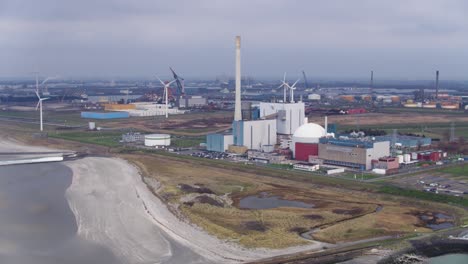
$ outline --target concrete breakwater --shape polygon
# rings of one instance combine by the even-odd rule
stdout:
[[[78,156],[76,152],[51,152],[37,153],[0,153],[0,166],[12,165],[29,164],[39,163],[56,162],[62,161],[74,158]]]

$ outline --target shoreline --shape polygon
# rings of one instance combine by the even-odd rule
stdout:
[[[252,261],[311,250],[321,251],[325,243],[315,242],[306,245],[281,249],[258,248],[254,249],[245,248],[237,244],[219,239],[209,234],[197,226],[179,218],[171,212],[167,205],[160,200],[150,189],[137,167],[129,162],[120,158],[112,157],[86,157],[86,158],[62,162],[73,171],[73,178],[72,183],[66,192],[66,199],[75,216],[78,228],[77,236],[97,243],[107,247],[120,258],[124,258],[130,263],[145,261],[160,261],[166,263],[175,263],[173,249],[181,245],[183,251],[188,250],[201,258],[194,258],[190,255],[190,261],[201,263],[211,262],[236,263]],[[0,137],[0,143],[5,145],[2,149],[17,151],[49,151],[54,150],[46,147],[26,146],[19,142],[6,137]],[[159,236],[159,242],[147,235],[152,232]],[[136,226],[135,221],[143,225]],[[126,185],[122,186],[123,181]]]

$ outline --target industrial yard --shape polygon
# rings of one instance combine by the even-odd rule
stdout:
[[[426,172],[416,173],[402,177],[398,177],[390,180],[388,182],[404,188],[410,188],[427,192],[433,192],[431,193],[450,195],[458,197],[468,197],[468,166],[463,164],[455,167],[448,167],[441,169],[436,169]]]

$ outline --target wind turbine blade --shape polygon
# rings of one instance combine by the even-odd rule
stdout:
[[[290,87],[295,87],[295,85],[300,81],[300,77],[299,79]]]
[[[39,107],[41,100],[39,100],[36,106],[35,110],[37,111]]]
[[[41,99],[37,90],[36,89],[35,93],[38,99]]]
[[[170,82],[166,84],[168,86],[176,81],[176,79],[175,79]]]
[[[51,98],[41,98],[42,101],[50,99]]]
[[[286,72],[284,72],[283,81],[284,83],[286,80]]]
[[[164,87],[165,85],[165,84],[157,75],[156,77],[160,82]]]
[[[42,85],[47,82],[47,81],[51,79],[51,77],[47,77],[46,79],[42,81],[40,85]]]

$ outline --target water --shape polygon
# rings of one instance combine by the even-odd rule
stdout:
[[[433,215],[435,216],[423,215],[421,215],[420,218],[422,220],[428,223],[425,226],[433,230],[440,230],[449,228],[454,227],[453,218],[452,216],[446,215],[442,213],[437,213]],[[433,219],[431,218],[448,220],[449,221],[438,223],[440,224],[435,223],[431,223],[431,221],[429,220]]]
[[[91,242],[82,240],[76,236],[77,226],[75,218],[65,197],[65,192],[72,181],[72,171],[61,163],[43,163],[39,164],[4,166],[0,166],[0,263],[6,263],[17,264],[22,263],[53,264],[96,263],[110,264],[120,263],[110,250]]]
[[[468,254],[446,254],[448,255],[444,255],[436,257],[430,258],[428,263],[433,264],[464,264],[468,263]]]
[[[427,224],[427,227],[433,230],[440,230],[449,228],[454,227],[454,223],[450,222],[443,222],[445,223],[435,224]]]
[[[311,208],[315,205],[297,201],[293,201],[281,199],[279,196],[268,196],[263,193],[259,196],[248,196],[240,200],[239,207],[245,209],[269,209],[281,207],[286,207],[307,208]]]

